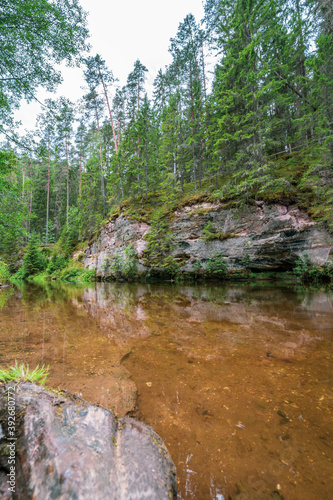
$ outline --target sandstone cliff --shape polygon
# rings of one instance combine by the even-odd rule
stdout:
[[[184,207],[176,211],[169,225],[174,243],[171,255],[179,267],[179,272],[204,273],[206,261],[217,255],[222,255],[230,271],[241,271],[248,269],[255,271],[284,271],[291,270],[298,259],[307,255],[314,264],[321,265],[332,260],[333,250],[333,237],[322,227],[318,225],[303,211],[296,206],[287,206],[280,204],[267,204],[259,200],[256,204],[242,209],[229,207],[223,204],[203,203]],[[120,214],[117,218],[104,226],[98,238],[86,248],[83,264],[89,269],[96,269],[96,276],[107,278],[111,274],[107,266],[117,254],[125,257],[125,249],[130,245],[134,248],[138,258],[137,269],[140,274],[148,271],[147,263],[144,258],[144,253],[147,243],[145,236],[149,233],[151,225],[136,221]],[[208,223],[216,232],[216,238],[209,240],[202,239],[204,229]]]

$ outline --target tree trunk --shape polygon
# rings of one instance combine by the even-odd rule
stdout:
[[[30,159],[30,178],[31,182],[30,197],[30,206],[29,211],[28,228],[28,232],[30,235],[30,225],[32,210],[32,201],[33,197],[32,182],[32,176],[33,178],[32,171],[32,164]]]
[[[82,148],[80,148],[80,160],[79,177],[79,199],[81,196],[81,190],[82,174]]]
[[[48,134],[48,170],[47,189],[47,200],[46,219],[46,244],[48,244],[48,240],[49,212],[49,202],[50,182],[50,139]]]
[[[103,217],[105,217],[106,213],[105,191],[104,180],[104,174],[103,157],[102,152],[101,139],[99,123],[99,118],[97,106],[96,101],[95,102],[95,106],[96,118],[98,134],[99,143],[100,159],[101,180],[101,192],[102,196],[103,212]]]
[[[147,128],[148,118],[147,116],[146,125],[146,132],[145,151],[145,176],[146,194],[146,204],[148,201],[148,132]]]
[[[192,130],[192,161],[193,177],[195,186],[195,190],[197,190],[196,168],[195,161],[195,153],[194,132],[194,110],[193,91],[192,70],[191,65],[190,67],[190,85],[191,105],[191,110]]]
[[[66,146],[66,171],[67,191],[66,210],[66,224],[68,227],[69,221],[69,165],[68,154],[68,150],[67,131],[65,136]]]
[[[25,179],[25,164],[24,162],[23,172],[22,187],[22,202],[24,199],[24,195]]]
[[[100,67],[98,67],[98,68],[100,79],[102,83],[107,104],[112,130],[116,154],[118,154],[118,147],[115,132],[110,106],[108,96],[105,85],[103,77],[100,70]]]

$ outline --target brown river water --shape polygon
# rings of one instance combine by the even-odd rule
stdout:
[[[333,291],[289,288],[275,283],[249,285],[200,285],[196,286],[101,283],[84,286],[51,283],[42,287],[31,285],[0,290],[0,368],[18,361],[28,363],[31,367],[43,364],[50,365],[47,386],[64,388],[95,403],[124,414],[134,402],[122,387],[138,388],[138,406],[133,415],[154,428],[164,441],[177,468],[179,499],[242,499],[333,500]]]

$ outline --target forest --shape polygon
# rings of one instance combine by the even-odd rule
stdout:
[[[107,67],[102,55],[88,52],[88,32],[86,15],[76,0],[0,0],[0,136],[0,257],[8,272],[16,272],[26,244],[63,245],[68,254],[80,242],[88,242],[111,216],[131,204],[133,217],[146,217],[143,207],[153,203],[153,207],[175,206],[189,196],[206,196],[210,199],[246,204],[258,199],[294,201],[329,229],[333,229],[333,5],[329,0],[206,0],[204,4],[205,18],[197,20],[189,13],[170,39],[171,64],[157,73],[152,98],[148,96],[146,87],[147,71],[143,61],[136,60],[124,86],[120,87],[111,68]],[[55,90],[62,77],[55,68],[60,61],[81,65],[85,81],[84,96],[74,103],[64,96],[45,100],[35,128],[23,136],[17,134],[13,113],[23,99],[33,101],[38,87]],[[208,70],[207,59],[216,61],[213,74]]]

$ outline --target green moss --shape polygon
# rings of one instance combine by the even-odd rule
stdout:
[[[191,211],[190,211],[188,215],[193,216],[197,215],[204,216],[208,215],[212,210],[211,208],[197,208]]]
[[[206,225],[203,230],[203,234],[201,237],[202,240],[207,241],[218,240],[222,241],[230,238],[234,238],[236,236],[234,233],[228,232],[218,232],[214,227],[211,221],[209,221]]]
[[[185,196],[180,199],[178,203],[178,208],[182,208],[185,206],[191,206],[200,203],[206,202],[210,202],[211,200],[209,193],[203,192],[199,193],[195,193],[189,196]]]

